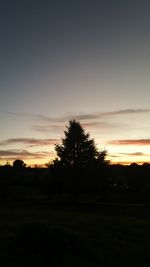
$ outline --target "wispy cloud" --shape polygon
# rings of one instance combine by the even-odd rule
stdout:
[[[74,114],[74,118],[78,120],[86,120],[97,119],[101,119],[105,117],[121,115],[139,114],[145,113],[149,113],[150,111],[150,109],[125,109],[121,110],[117,110],[105,112],[100,112],[88,114],[80,114],[78,115]]]
[[[60,125],[56,125],[50,124],[46,125],[40,124],[42,125],[34,125],[32,126],[32,130],[43,133],[46,132],[52,132],[56,133],[56,132],[60,133],[60,132],[64,131],[65,126],[63,125],[65,124]],[[93,128],[91,129],[96,128],[107,129],[111,129],[115,127],[116,127],[116,125],[112,125],[111,123],[103,121],[98,122],[98,121],[96,122],[89,121],[87,122],[81,122],[82,127],[85,128]]]
[[[80,114],[73,113],[67,116],[63,117],[62,118],[63,121],[70,120],[68,119],[74,118],[81,121],[82,120],[88,120],[99,119],[110,116],[124,115],[128,114],[132,114],[149,113],[150,111],[150,109],[125,109],[121,110],[117,110],[105,112],[99,112],[83,114],[82,113]]]
[[[125,139],[121,140],[112,140],[108,142],[108,144],[115,145],[129,145],[142,146],[146,146],[150,145],[150,139]]]
[[[61,140],[57,139],[42,139],[26,138],[11,138],[13,139],[9,139],[0,141],[0,146],[5,146],[15,144],[20,144],[27,145],[29,147],[33,147],[33,146],[37,147],[38,146],[49,146],[59,142]]]
[[[34,158],[40,159],[44,158],[51,155],[50,154],[49,152],[30,152],[26,150],[13,150],[9,149],[11,150],[0,150],[0,155],[1,159],[7,158],[5,159],[15,158],[31,159],[36,159]]]
[[[53,125],[52,123],[52,125],[48,123],[46,126],[46,124],[42,125],[44,124],[38,125],[40,124],[36,125],[32,125],[32,130],[43,133],[46,132],[59,132],[64,130],[64,126],[63,124],[61,125]]]
[[[137,108],[139,109],[127,109],[117,110],[105,112],[86,113],[74,113],[74,112],[66,114],[66,115],[58,117],[47,116],[42,114],[21,113],[9,112],[6,113],[17,116],[21,116],[28,117],[28,118],[40,121],[54,123],[64,123],[68,121],[68,120],[75,119],[81,121],[97,119],[100,119],[107,116],[128,115],[126,114],[136,114],[149,113],[150,111],[150,109],[143,109]]]
[[[121,110],[117,110],[103,113],[100,113],[105,116],[121,115],[132,114],[136,114],[149,113],[150,111],[150,109],[125,109]]]
[[[104,128],[108,127],[106,128],[110,127],[110,123],[109,123],[102,121],[100,122],[82,122],[82,126],[86,128],[86,127],[91,128],[92,128],[95,127],[93,128],[100,127]]]
[[[120,153],[116,155],[125,156],[149,156],[149,155],[142,152],[134,152],[130,153]]]
[[[116,122],[112,123],[108,118],[113,118],[117,116],[120,116],[136,114],[141,114],[150,112],[150,109],[126,109],[122,110],[119,110],[107,112],[100,112],[88,114],[82,114],[70,113],[65,116],[55,118],[50,117],[46,117],[42,115],[39,115],[39,119],[38,124],[32,125],[32,129],[35,131],[41,132],[42,133],[51,131],[55,132],[57,131],[58,132],[63,131],[64,127],[64,124],[67,124],[69,120],[74,119],[81,122],[82,126],[86,128],[98,128],[110,130],[115,128],[118,127],[124,127],[125,123],[120,122],[120,123],[116,125]]]

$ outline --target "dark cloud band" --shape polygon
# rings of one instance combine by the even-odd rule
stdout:
[[[11,138],[13,139],[9,139],[1,141],[0,142],[0,146],[5,146],[13,144],[23,144],[29,146],[49,146],[59,142],[61,140],[57,139],[42,139],[26,138]]]
[[[108,142],[108,144],[115,145],[131,145],[142,146],[146,146],[150,145],[150,139],[126,139],[128,140],[124,139],[126,140],[112,140]]]

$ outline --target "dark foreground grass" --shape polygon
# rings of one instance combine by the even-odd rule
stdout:
[[[138,216],[138,206],[135,206],[135,215],[134,212],[134,206],[118,206],[108,205],[104,207],[100,205],[95,208],[91,206],[52,205],[47,202],[43,203],[31,202],[27,203],[23,202],[7,202],[0,205],[0,266],[49,266],[107,266],[112,266],[116,267],[125,266],[139,267],[150,266],[150,221],[144,216]],[[147,213],[149,208],[139,206],[139,213],[144,214],[144,209]],[[124,208],[128,210],[132,209],[132,214],[125,212],[121,212]]]

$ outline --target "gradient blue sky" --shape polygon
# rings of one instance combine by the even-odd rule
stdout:
[[[0,34],[1,38],[0,47],[0,123],[1,127],[0,136],[0,163],[4,164],[7,160],[11,162],[17,158],[23,159],[28,164],[43,164],[55,156],[54,151],[54,143],[59,143],[69,119],[76,118],[91,135],[99,149],[107,149],[111,162],[150,162],[150,156],[150,32],[150,2],[145,0],[79,0],[57,0],[53,1],[39,0],[2,0],[0,4]]]

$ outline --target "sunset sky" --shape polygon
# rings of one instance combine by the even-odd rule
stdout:
[[[0,139],[0,165],[5,164],[8,160],[11,164],[17,158],[24,160],[27,165],[44,164],[55,157],[54,144],[58,143],[64,135],[64,131],[69,120],[74,118],[79,121],[94,140],[99,150],[106,149],[112,162],[127,163],[135,162],[139,163],[150,162],[150,0],[144,0],[40,0],[0,0],[0,7]]]

